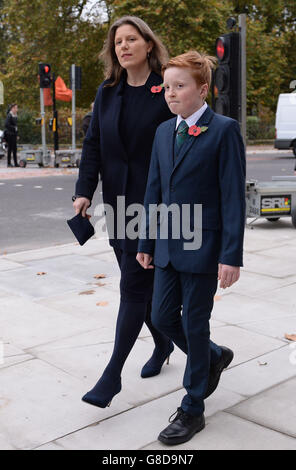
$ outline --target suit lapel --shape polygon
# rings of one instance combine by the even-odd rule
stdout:
[[[192,146],[194,142],[199,141],[197,140],[201,138],[201,135],[197,136],[190,136],[184,143],[181,148],[177,158],[175,160],[175,164],[173,167],[173,173],[180,164],[181,162]],[[209,106],[208,106],[206,110],[202,115],[195,125],[199,127],[206,126],[208,126],[214,115],[214,113]]]
[[[169,126],[168,132],[167,149],[168,149],[167,156],[167,161],[169,168],[170,173],[172,172],[173,168],[174,143],[175,137],[176,118],[175,118],[170,121]]]

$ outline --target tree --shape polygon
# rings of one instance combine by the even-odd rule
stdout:
[[[102,69],[97,56],[101,46],[105,32],[102,26],[89,22],[81,16],[87,0],[52,0],[48,3],[41,0],[30,1],[26,0],[6,0],[5,5],[2,11],[4,15],[4,24],[7,32],[8,42],[7,50],[8,56],[5,65],[5,71],[1,70],[0,78],[4,83],[6,90],[6,101],[16,101],[22,106],[27,106],[33,109],[39,109],[38,62],[49,62],[52,66],[52,70],[69,84],[69,68],[72,63],[82,66],[84,81],[83,91],[77,93],[77,105],[88,107],[95,95],[96,89],[102,78]]]

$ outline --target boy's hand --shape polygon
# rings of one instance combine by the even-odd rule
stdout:
[[[139,252],[136,257],[137,260],[144,269],[154,269],[154,266],[150,264],[153,258],[150,254]]]
[[[218,279],[219,281],[220,279],[220,288],[224,289],[231,286],[232,285],[239,279],[240,275],[240,267],[233,266],[221,264],[219,262]]]

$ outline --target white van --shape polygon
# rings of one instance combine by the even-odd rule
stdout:
[[[288,93],[280,94],[278,98],[277,108],[276,115],[276,124],[275,122],[276,133],[274,147],[278,149],[287,149],[292,148],[293,152],[296,158],[296,93]]]

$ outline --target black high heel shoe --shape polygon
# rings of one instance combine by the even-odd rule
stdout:
[[[166,360],[168,365],[169,363],[169,358],[174,349],[174,345],[173,345],[172,341],[169,341],[167,349],[164,353],[160,354],[158,354],[156,347],[155,349],[152,356],[143,367],[141,372],[141,376],[142,378],[146,378],[158,375],[160,372],[163,365]]]
[[[98,407],[103,408],[110,406],[113,397],[121,391],[121,378],[113,380],[110,377],[106,379],[103,375],[93,388],[82,397],[82,401],[87,402],[85,403],[91,404]]]

